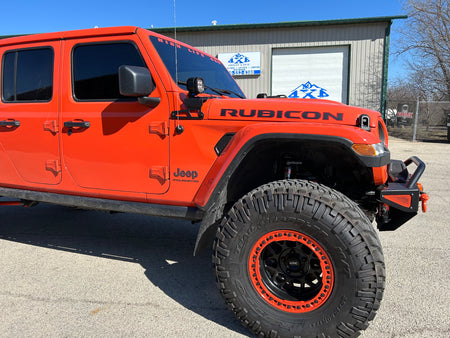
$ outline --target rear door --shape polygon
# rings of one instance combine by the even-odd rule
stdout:
[[[59,68],[60,41],[35,43],[31,45],[22,45],[18,48],[0,48],[0,55],[2,55],[2,76],[0,114],[0,159],[2,167],[0,171],[0,183],[29,186],[29,183],[57,185],[61,180],[61,170],[57,124],[58,110],[58,97],[57,93]]]
[[[169,150],[168,131],[169,103],[163,87],[148,56],[140,51],[140,42],[134,34],[120,38],[114,37],[92,38],[74,41],[70,40],[65,41],[63,61],[65,73],[62,97],[62,148],[64,165],[74,182],[80,187],[90,189],[100,194],[115,194],[123,196],[127,193],[148,193],[161,194],[167,191],[169,184]],[[150,96],[161,98],[160,104],[154,108],[139,104],[136,98],[128,98],[120,95],[118,84],[118,68],[122,65],[147,67],[153,76],[156,88]]]

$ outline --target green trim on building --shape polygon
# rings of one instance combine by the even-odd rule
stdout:
[[[360,18],[330,20],[312,21],[297,21],[287,22],[269,23],[247,24],[216,25],[204,26],[180,27],[176,28],[178,32],[186,32],[209,31],[232,30],[255,29],[265,29],[284,28],[301,27],[322,26],[337,25],[360,24],[373,23],[388,22],[392,23],[393,20],[398,19],[406,19],[408,16],[403,15],[399,16],[390,16],[382,17]],[[167,27],[165,28],[149,28],[153,31],[161,34],[173,32],[174,28],[172,27]]]
[[[407,19],[409,16],[400,16],[396,17],[392,17],[392,18],[389,24],[386,28],[384,43],[384,54],[383,63],[382,84],[382,88],[380,110],[383,119],[385,119],[386,101],[387,92],[388,78],[389,53],[390,51],[390,40],[391,26],[394,19]]]
[[[381,97],[380,112],[382,116],[383,119],[385,119],[386,99],[387,93],[388,71],[389,58],[390,40],[390,33],[392,21],[391,22],[386,28],[386,30],[384,42],[384,51],[382,81],[382,88]]]

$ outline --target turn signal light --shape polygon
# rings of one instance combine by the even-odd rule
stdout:
[[[376,152],[372,145],[362,144],[354,144],[352,147],[358,154],[368,156],[376,156]]]
[[[381,143],[377,143],[379,144],[353,144],[352,147],[354,151],[360,155],[367,156],[377,156],[385,152],[385,148],[383,144]]]

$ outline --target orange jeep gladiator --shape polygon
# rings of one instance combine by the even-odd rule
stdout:
[[[427,197],[418,181],[425,168],[424,162],[413,156],[405,161],[391,160],[386,127],[379,113],[330,101],[260,96],[256,99],[248,99],[218,59],[178,41],[135,27],[118,27],[23,36],[0,40],[1,74],[0,131],[0,193],[2,205],[31,205],[41,202],[92,209],[180,218],[200,223],[195,252],[212,244],[217,285],[228,306],[245,326],[261,337],[318,336],[354,336],[367,327],[380,305],[385,283],[385,273],[382,249],[372,221],[376,220],[379,230],[395,229],[417,214],[420,203],[425,210]],[[414,163],[412,174],[406,168]]]

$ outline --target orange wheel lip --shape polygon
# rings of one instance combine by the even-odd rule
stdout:
[[[285,312],[296,313],[303,313],[310,312],[317,309],[325,303],[331,294],[334,283],[334,270],[330,258],[324,249],[312,238],[297,231],[289,230],[277,230],[266,234],[259,239],[252,249],[250,253],[248,269],[252,284],[256,291],[267,303],[276,308]],[[264,249],[271,243],[277,241],[296,241],[306,246],[313,251],[319,260],[322,271],[322,287],[313,298],[306,301],[294,301],[282,299],[278,297],[272,292],[267,287],[264,283],[261,275],[260,262],[260,256]]]

